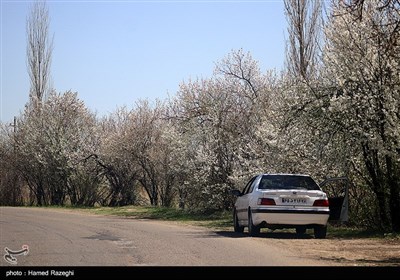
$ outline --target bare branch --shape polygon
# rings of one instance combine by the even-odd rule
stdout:
[[[48,95],[51,90],[51,77],[50,73],[53,45],[53,38],[49,38],[49,27],[50,23],[49,12],[45,1],[37,1],[32,5],[30,14],[27,19],[26,25],[27,45],[26,54],[27,52],[27,66],[31,84],[30,95],[31,101],[35,100],[40,103]]]
[[[321,35],[322,13],[322,1],[306,0],[284,0],[285,10],[285,14],[287,19],[289,40],[286,52],[286,66],[289,73],[294,77],[300,78],[307,80],[315,75],[317,65],[319,50],[319,43]]]

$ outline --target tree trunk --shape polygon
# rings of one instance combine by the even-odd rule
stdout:
[[[376,195],[379,209],[378,208],[379,213],[380,223],[381,227],[384,228],[391,224],[387,212],[387,207],[385,191],[385,184],[384,177],[380,168],[378,156],[376,150],[370,149],[367,143],[362,143],[364,162],[365,164],[371,179],[372,179],[372,184],[371,188]]]
[[[386,156],[386,163],[388,175],[388,181],[390,193],[389,205],[391,218],[392,228],[393,232],[400,233],[400,175],[395,161],[390,156]]]

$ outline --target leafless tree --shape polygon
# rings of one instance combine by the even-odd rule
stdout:
[[[284,0],[286,18],[288,23],[288,45],[286,51],[286,66],[289,73],[295,77],[298,77],[307,80],[315,73],[318,59],[320,38],[321,38],[322,8],[322,2],[319,0]]]
[[[37,1],[32,4],[31,11],[26,22],[27,48],[26,50],[27,54],[27,66],[31,84],[30,93],[30,99],[40,102],[44,99],[51,89],[51,78],[50,71],[52,58],[53,44],[53,37],[50,38],[49,29],[50,21],[48,8],[45,1]]]

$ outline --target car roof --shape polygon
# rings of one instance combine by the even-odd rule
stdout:
[[[309,175],[305,174],[289,173],[263,173],[258,175],[271,175],[286,176],[297,176],[312,177]]]

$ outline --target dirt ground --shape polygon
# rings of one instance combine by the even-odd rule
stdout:
[[[328,236],[326,239],[316,239],[307,234],[301,238],[296,237],[292,234],[288,234],[271,232],[261,233],[267,238],[274,238],[277,243],[286,248],[295,252],[301,251],[304,256],[308,258],[324,260],[340,266],[400,266],[400,238],[386,238],[382,239],[376,238],[332,238]]]
[[[329,228],[326,239],[315,239],[312,230],[307,230],[306,234],[300,237],[293,231],[287,232],[278,230],[274,231],[267,229],[262,229],[260,237],[256,237],[262,242],[271,242],[272,238],[276,244],[296,253],[300,252],[306,257],[312,259],[323,260],[338,266],[391,266],[400,267],[400,239],[398,236],[393,238],[385,237],[387,238],[340,238],[329,235]],[[231,235],[236,236],[237,234],[233,232],[233,228],[231,227],[214,228],[215,232],[224,232],[227,236]],[[192,226],[198,226],[202,223],[194,222]],[[182,224],[179,222],[174,222],[168,221],[168,223],[173,223]],[[247,235],[246,229],[244,235]]]
[[[259,237],[254,237],[263,242],[271,242],[271,238],[274,243],[287,249],[295,254],[299,252],[307,258],[325,261],[335,266],[381,266],[400,267],[400,237],[397,235],[396,237],[376,238],[348,237],[342,238],[329,235],[329,228],[326,239],[314,239],[313,230],[308,229],[306,233],[302,236],[297,235],[294,230],[278,230],[262,229]],[[223,232],[225,236],[237,236],[237,233],[234,233],[231,225],[230,227],[214,228],[215,232]],[[248,236],[247,229],[245,229],[244,236]]]

